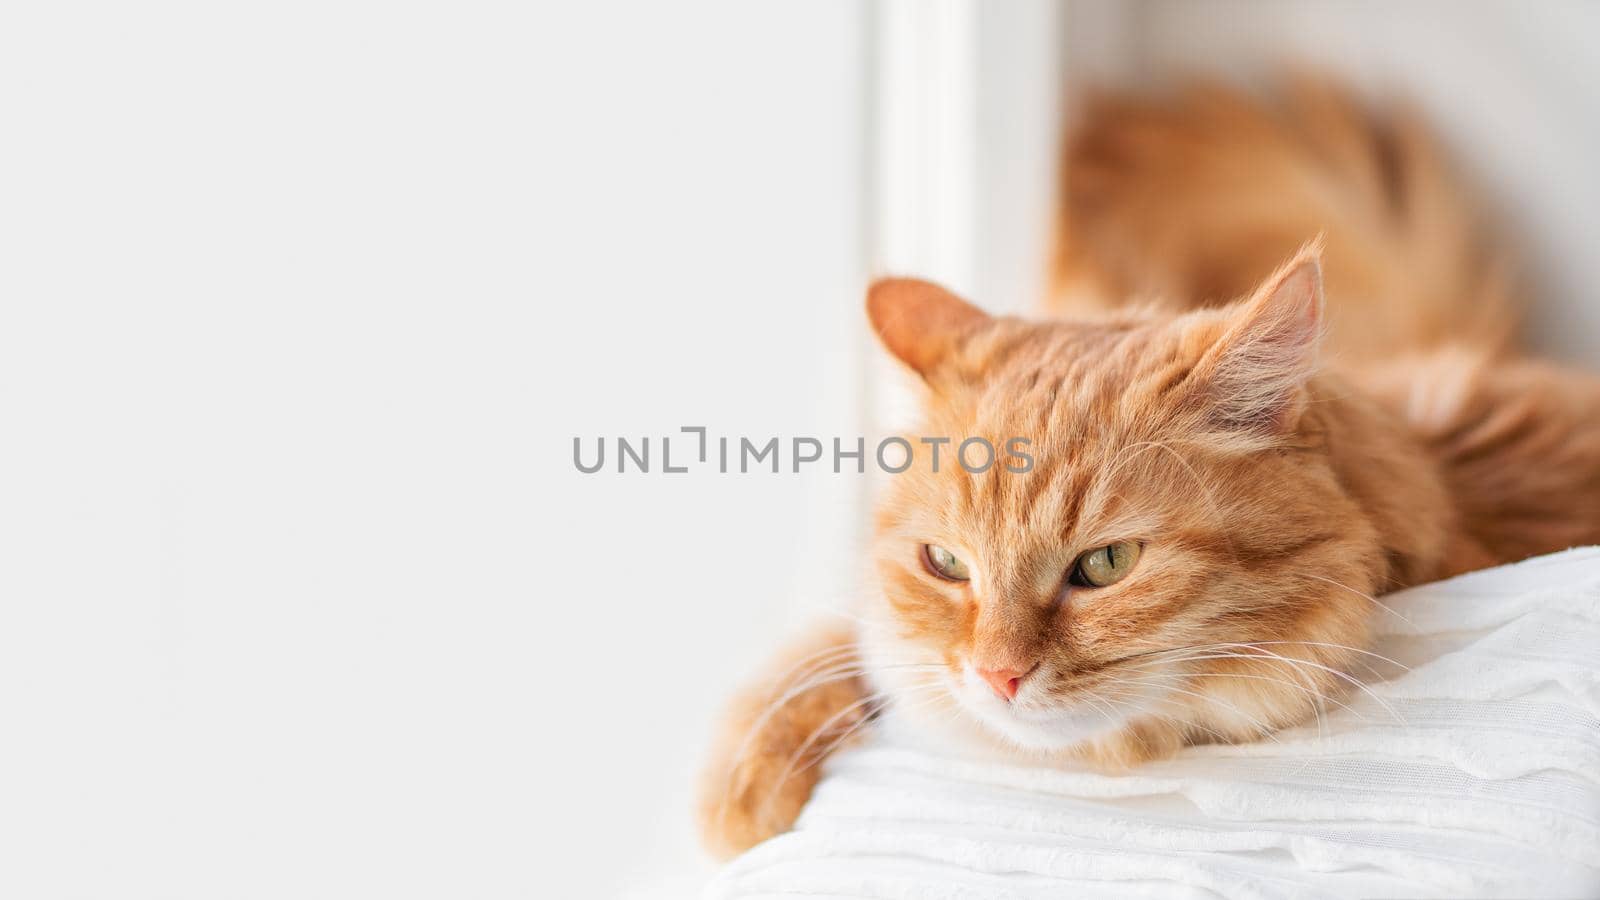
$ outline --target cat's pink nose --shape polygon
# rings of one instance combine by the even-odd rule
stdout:
[[[1026,675],[1028,671],[1009,669],[993,669],[976,668],[976,672],[986,681],[1000,698],[1008,702],[1014,698],[1018,691],[1021,678]]]

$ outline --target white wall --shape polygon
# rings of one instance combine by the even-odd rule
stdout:
[[[1330,2],[1303,0],[1263,3],[1246,0],[1075,0],[1068,4],[1067,59],[1074,78],[1082,80],[1141,81],[1159,74],[1195,70],[1261,78],[1286,61],[1328,69],[1369,91],[1413,97],[1429,115],[1501,216],[1506,238],[1516,246],[1537,289],[1529,334],[1539,349],[1592,367],[1600,363],[1600,259],[1591,247],[1600,231],[1600,56],[1600,4],[1571,0],[1530,3],[1448,0]]]
[[[572,437],[662,435],[696,423],[730,435],[854,434],[863,273],[863,9],[851,3],[318,3],[9,4],[0,20],[0,520],[0,895],[33,897],[607,897],[673,869],[694,873],[687,784],[714,706],[787,622],[850,582],[858,481],[830,476],[579,475],[571,462]]]

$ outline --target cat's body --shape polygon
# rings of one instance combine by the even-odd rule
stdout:
[[[1176,313],[1216,305],[1247,295],[1313,236],[1322,235],[1327,308],[1321,368],[1334,372],[1386,410],[1420,443],[1444,480],[1457,512],[1458,552],[1451,565],[1420,580],[1600,540],[1600,399],[1595,377],[1526,358],[1518,342],[1523,305],[1511,258],[1417,116],[1404,108],[1377,110],[1324,80],[1301,78],[1272,103],[1214,84],[1198,84],[1165,98],[1087,97],[1081,123],[1065,147],[1052,292],[1045,306],[1058,316],[1089,316],[1139,300]]]
[[[879,510],[873,549],[880,588],[862,606],[860,627],[817,633],[741,697],[707,772],[702,813],[708,845],[726,854],[788,828],[814,785],[822,756],[862,732],[868,712],[887,702],[934,737],[962,738],[1010,755],[1126,767],[1200,741],[1245,741],[1312,717],[1366,673],[1365,643],[1385,591],[1577,544],[1600,543],[1600,381],[1515,356],[1515,310],[1501,272],[1419,131],[1386,130],[1332,91],[1304,89],[1289,114],[1220,91],[1194,92],[1171,104],[1106,100],[1091,109],[1068,151],[1055,310],[1069,319],[1040,322],[992,318],[929,283],[891,279],[873,286],[868,311],[884,345],[926,383],[924,434],[1030,438],[1037,465],[1026,473],[919,465],[893,479]],[[1329,245],[1294,249],[1321,232]],[[1330,300],[1323,313],[1323,257]]]

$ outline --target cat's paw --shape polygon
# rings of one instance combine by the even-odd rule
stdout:
[[[741,755],[722,758],[707,770],[701,789],[700,822],[704,845],[717,857],[728,858],[791,828],[819,779],[818,766],[798,762],[791,764],[798,747],[785,747],[782,741],[751,748]]]
[[[830,678],[780,678],[750,689],[735,702],[702,778],[699,811],[703,841],[709,850],[720,857],[729,857],[791,828],[820,778],[821,762],[837,748],[859,736],[872,711],[858,677]]]

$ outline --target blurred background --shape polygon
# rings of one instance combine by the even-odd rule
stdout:
[[[0,722],[0,894],[31,897],[688,896],[710,871],[691,830],[691,780],[719,704],[792,626],[848,603],[859,582],[859,542],[873,480],[853,474],[579,473],[572,439],[660,437],[703,425],[714,435],[873,437],[902,413],[906,399],[867,336],[860,300],[869,275],[894,271],[941,279],[995,311],[1030,310],[1045,286],[1058,140],[1074,91],[1090,83],[1141,84],[1191,70],[1259,80],[1284,62],[1333,69],[1368,92],[1412,97],[1495,206],[1536,282],[1535,343],[1563,359],[1600,365],[1600,257],[1589,246],[1600,232],[1600,4],[889,0],[873,2],[321,3],[9,3],[0,18]]]

